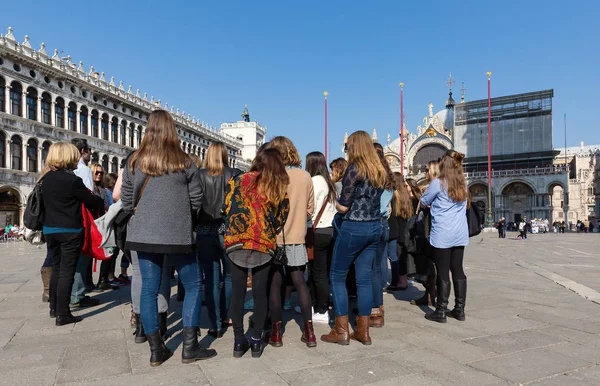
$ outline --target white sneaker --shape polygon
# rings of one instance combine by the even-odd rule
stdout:
[[[326,313],[320,313],[314,312],[312,316],[312,319],[313,323],[328,324],[329,324],[329,315],[326,311]]]

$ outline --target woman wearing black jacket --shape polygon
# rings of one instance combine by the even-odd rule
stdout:
[[[91,210],[103,209],[104,201],[86,188],[82,180],[73,173],[79,161],[80,153],[74,145],[64,142],[57,142],[50,147],[43,172],[40,178],[44,210],[43,231],[49,250],[53,257],[54,266],[50,283],[50,317],[56,317],[55,325],[59,326],[79,322],[83,318],[73,316],[70,311],[69,304],[76,266],[83,246],[83,228],[82,203]]]

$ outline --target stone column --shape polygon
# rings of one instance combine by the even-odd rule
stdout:
[[[50,105],[50,125],[55,126],[56,124],[55,114],[56,108],[56,102],[52,101]]]
[[[27,145],[27,140],[26,142],[24,138],[22,145],[22,149],[21,166],[22,166],[21,170],[29,172],[28,167]]]
[[[5,97],[4,101],[5,105],[4,107],[4,111],[9,114],[11,113],[10,108],[10,103],[11,105],[10,98],[10,85],[6,85],[5,88],[6,89],[1,91],[4,93],[5,93]]]
[[[42,99],[39,95],[37,98],[36,113],[36,121],[38,122],[42,122],[41,113],[41,103]]]
[[[88,109],[87,122],[87,129],[85,134],[89,136],[92,136],[91,118],[91,110]]]
[[[76,109],[75,125],[74,130],[75,132],[79,133],[80,119],[81,114],[79,109]]]
[[[5,150],[6,148],[5,155],[5,167],[8,169],[12,168],[11,167],[10,163],[11,157],[10,136],[7,136],[6,140],[5,138]]]
[[[21,98],[21,117],[26,118],[27,118],[27,108],[26,99],[27,93],[25,92],[23,92]]]
[[[42,152],[42,148],[43,147],[39,146],[37,148],[37,168],[38,172],[41,172],[43,167]]]

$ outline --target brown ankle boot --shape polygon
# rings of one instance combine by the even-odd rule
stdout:
[[[357,316],[357,327],[355,331],[350,336],[350,338],[356,340],[360,342],[364,345],[371,345],[372,341],[369,335],[369,322],[370,316]]]
[[[377,307],[379,308],[372,308],[372,311],[370,316],[369,317],[369,327],[380,328],[384,326],[384,319],[382,307]]]
[[[42,278],[43,287],[42,302],[49,302],[49,290],[53,267],[42,267],[40,273],[41,271],[41,280]]]
[[[321,336],[321,340],[328,343],[337,343],[341,345],[348,345],[349,343],[348,314],[343,316],[336,316],[334,326],[329,334],[323,335]]]

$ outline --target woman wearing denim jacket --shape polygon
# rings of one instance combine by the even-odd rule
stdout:
[[[373,301],[372,278],[372,268],[381,234],[380,198],[387,180],[387,174],[376,153],[369,134],[363,131],[357,131],[348,138],[348,149],[349,163],[342,182],[342,192],[337,204],[338,212],[342,213],[343,217],[335,243],[331,267],[330,278],[334,302],[335,325],[329,334],[321,336],[321,341],[348,345],[350,337],[366,345],[372,344],[369,334],[369,320]],[[358,307],[357,330],[349,336],[348,329],[348,297],[345,282],[351,263],[355,263],[357,288]]]

